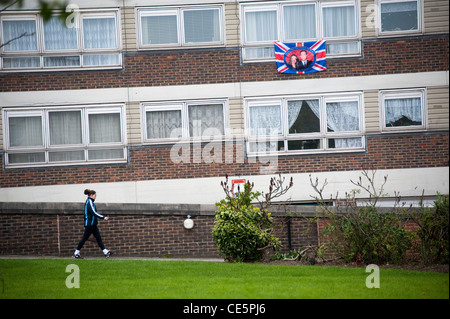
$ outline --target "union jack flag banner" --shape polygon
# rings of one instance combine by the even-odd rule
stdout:
[[[276,42],[274,44],[276,61],[278,73],[288,73],[301,74],[317,72],[326,70],[326,40],[318,40],[320,41],[290,43]]]

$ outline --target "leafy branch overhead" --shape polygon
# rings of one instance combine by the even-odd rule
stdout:
[[[39,11],[44,21],[44,22],[50,20],[51,17],[55,15],[61,19],[63,23],[72,12],[66,10],[67,6],[67,2],[65,1],[54,0],[52,1],[39,0]],[[17,9],[21,9],[23,6],[24,0],[0,0],[0,13],[8,10]],[[14,37],[3,43],[0,43],[0,48],[4,47],[12,42],[24,37],[33,36],[35,35],[35,32],[27,32],[25,31],[20,34]]]

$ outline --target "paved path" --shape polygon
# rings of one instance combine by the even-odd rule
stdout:
[[[113,256],[109,259],[120,260],[147,260],[170,261],[194,261],[217,262],[224,262],[224,259],[218,258],[170,258],[148,257],[122,257],[118,256],[118,257]],[[24,255],[0,255],[0,259],[73,259],[70,257],[46,256]],[[86,260],[93,259],[106,259],[103,257],[85,257]]]

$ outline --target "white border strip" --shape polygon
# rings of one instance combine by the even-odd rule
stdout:
[[[176,204],[200,204],[213,205],[225,197],[219,182],[226,180],[224,177],[203,178],[137,181],[126,182],[60,185],[26,187],[4,188],[0,189],[0,202],[84,202],[85,198],[83,194],[84,189],[89,188],[97,191],[99,203],[153,203]],[[380,170],[376,171],[375,180],[375,186],[380,187],[384,180],[384,176],[389,176],[384,188],[387,198],[394,198],[394,191],[399,191],[402,198],[413,197],[420,197],[423,190],[425,196],[435,196],[437,192],[444,194],[449,194],[449,167],[439,167],[437,168],[421,168]],[[320,186],[326,179],[328,183],[324,192],[325,197],[336,196],[337,191],[342,198],[346,193],[358,188],[349,181],[352,180],[357,181],[361,175],[361,171],[341,171],[339,172],[320,172],[311,174],[312,180],[318,178]],[[312,196],[316,195],[311,187],[309,173],[299,173],[295,174],[283,174],[287,181],[292,175],[294,183],[293,188],[279,200],[304,201],[313,201]],[[255,190],[262,191],[268,191],[270,178],[277,175],[257,175],[253,176],[229,176],[229,182],[231,186],[231,179],[244,178],[255,183]],[[362,192],[359,198],[367,198],[368,196]]]
[[[336,78],[313,79],[305,80],[300,77],[296,80],[215,84],[168,86],[156,87],[138,87],[122,88],[75,90],[35,91],[19,92],[0,92],[0,107],[5,107],[69,105],[101,103],[140,102],[151,102],[171,100],[177,100],[225,98],[263,97],[283,95],[310,94],[332,92],[347,92],[352,91],[397,89],[421,87],[449,86],[449,71],[379,75]]]

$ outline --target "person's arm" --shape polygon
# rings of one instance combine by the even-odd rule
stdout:
[[[106,219],[104,218],[107,217],[97,212],[94,205],[93,206],[93,202],[92,200],[88,201],[90,202],[90,208],[93,213],[98,217],[102,219]]]

